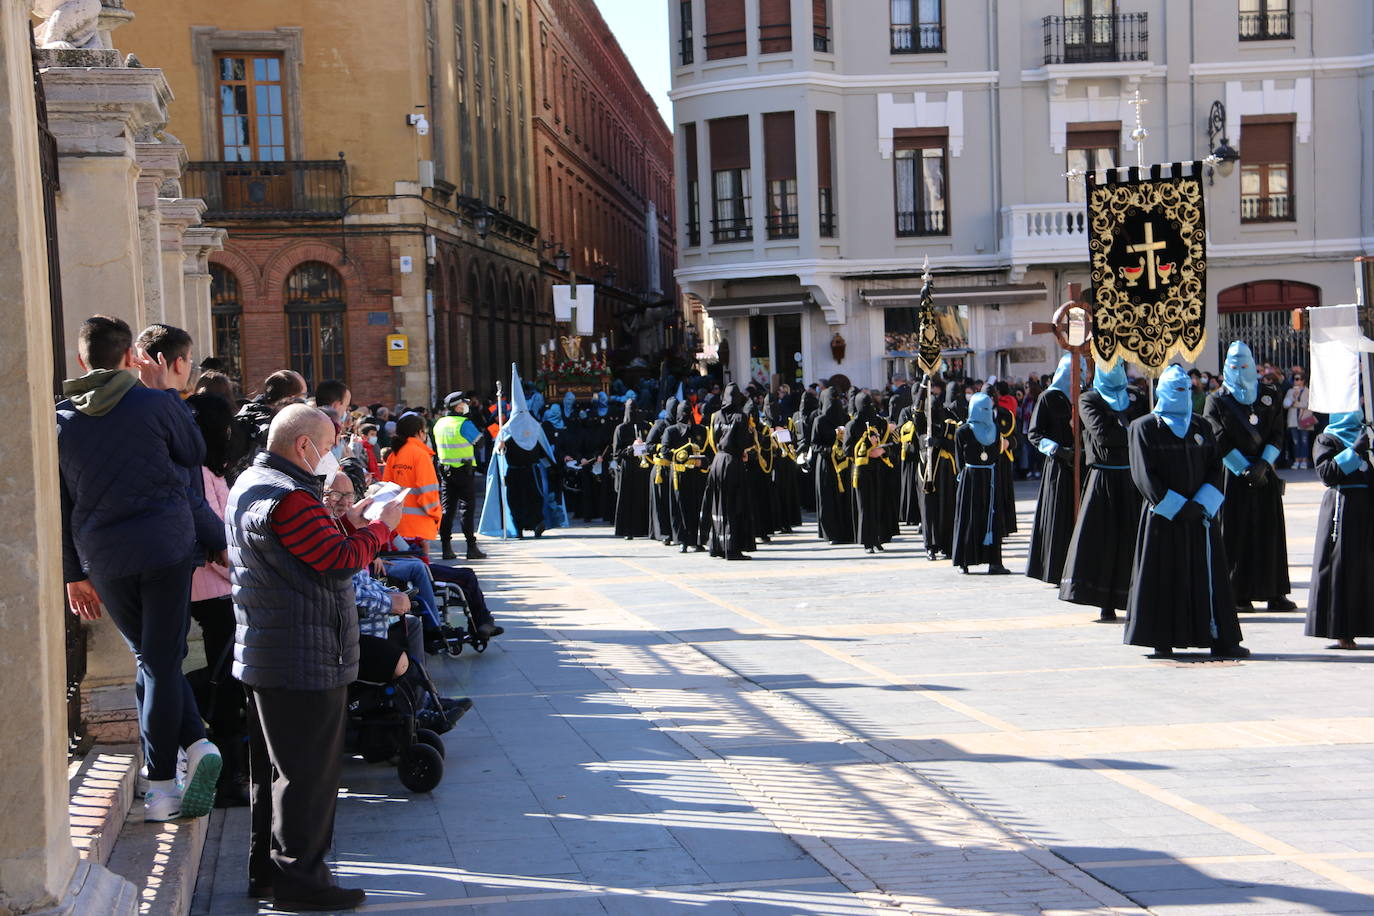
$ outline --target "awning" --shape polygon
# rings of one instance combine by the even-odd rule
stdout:
[[[793,293],[777,295],[764,295],[744,297],[718,297],[711,299],[707,306],[708,314],[714,319],[757,316],[762,315],[796,314],[815,304],[809,293]]]
[[[941,286],[937,283],[932,298],[936,303],[1009,304],[1047,301],[1048,292],[1044,284],[1004,284],[992,286],[960,287]],[[920,288],[901,288],[897,289],[860,289],[860,296],[868,303],[881,307],[896,307],[916,304],[920,298]]]

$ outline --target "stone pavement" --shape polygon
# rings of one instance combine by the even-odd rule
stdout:
[[[1301,615],[1260,613],[1243,618],[1252,661],[1151,661],[1120,642],[1120,625],[1098,625],[1093,610],[1059,603],[1051,587],[1020,577],[968,577],[923,557],[909,534],[879,557],[815,542],[810,531],[777,539],[748,564],[727,563],[581,527],[491,547],[481,571],[506,632],[484,656],[465,653],[432,666],[444,689],[474,696],[477,707],[450,735],[446,780],[429,796],[410,796],[387,766],[347,763],[336,840],[336,868],[344,882],[369,888],[368,912],[507,914],[806,913],[1030,914],[1127,913],[1189,914],[1374,913],[1374,708],[1365,653],[1334,653],[1302,635]],[[258,913],[245,889],[246,813],[239,809],[213,822],[193,912],[221,914]],[[1304,604],[1319,486],[1298,471],[1290,475],[1288,530],[1296,601]],[[1035,488],[1022,485],[1022,534],[1011,543],[1009,566],[1023,563]]]

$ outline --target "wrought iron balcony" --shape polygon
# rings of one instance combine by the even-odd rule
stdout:
[[[203,199],[208,207],[204,218],[208,220],[261,219],[337,219],[343,217],[347,180],[347,164],[341,159],[318,161],[220,162],[191,162],[183,178],[183,189],[186,196]]]
[[[1289,194],[1241,194],[1240,220],[1245,223],[1266,222],[1282,222],[1294,220],[1293,196]]]
[[[1047,16],[1043,18],[1044,65],[1063,64],[1140,61],[1148,61],[1148,18],[1146,12],[1088,16]]]
[[[718,244],[723,243],[752,241],[753,237],[752,219],[745,217],[727,217],[712,219],[712,228],[713,242]]]
[[[939,24],[912,25],[908,24],[895,24],[890,26],[891,42],[891,52],[895,54],[900,53],[938,53],[944,51],[943,34],[943,26]]]

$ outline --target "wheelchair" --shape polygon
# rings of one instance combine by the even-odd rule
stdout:
[[[380,763],[394,760],[401,783],[411,792],[428,793],[439,785],[444,776],[445,744],[437,733],[417,725],[418,699],[402,681],[376,682],[358,680],[349,686],[347,709],[347,746],[369,763]]]
[[[425,564],[426,571],[429,575],[439,617],[438,637],[432,642],[426,639],[426,650],[435,654],[458,656],[466,645],[479,654],[486,651],[489,641],[480,635],[468,600],[461,587],[455,583],[441,582],[433,578],[429,564]],[[405,581],[388,576],[385,580],[389,586],[402,590],[414,600],[413,590],[409,590]],[[384,562],[388,559],[415,558],[415,553],[391,552],[380,555]],[[462,615],[464,625],[455,625],[454,620],[458,614]]]

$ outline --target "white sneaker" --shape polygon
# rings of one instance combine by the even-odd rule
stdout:
[[[207,739],[202,738],[186,749],[186,773],[180,806],[180,815],[187,817],[200,817],[209,814],[214,805],[218,780],[222,767],[222,759],[218,747]]]
[[[145,811],[144,822],[163,822],[175,820],[181,816],[182,802],[182,793],[172,790],[154,788],[150,786],[146,793],[144,800]]]

